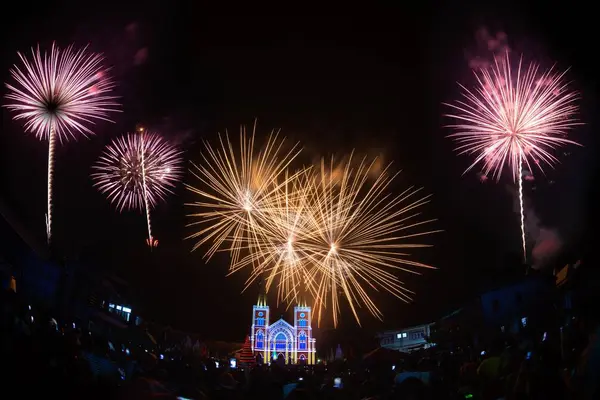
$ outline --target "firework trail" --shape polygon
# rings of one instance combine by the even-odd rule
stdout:
[[[508,53],[504,56],[495,58],[495,62],[488,68],[483,68],[476,72],[477,85],[472,91],[461,85],[463,99],[447,105],[455,110],[447,116],[458,120],[456,124],[448,126],[456,132],[448,136],[456,140],[458,153],[474,155],[475,159],[465,173],[481,163],[484,176],[490,174],[498,180],[506,167],[510,170],[513,180],[518,180],[523,256],[527,260],[523,204],[523,163],[533,172],[532,163],[543,173],[543,164],[551,167],[559,161],[550,151],[567,144],[579,144],[566,138],[568,131],[580,124],[573,117],[578,108],[575,102],[578,98],[578,94],[569,89],[564,77],[566,72],[557,72],[552,68],[541,73],[538,64],[532,63],[525,68],[521,59],[514,73]]]
[[[238,149],[234,148],[227,133],[223,136],[219,135],[219,147],[213,148],[210,143],[205,142],[205,151],[202,155],[203,162],[199,165],[193,164],[192,173],[201,183],[203,187],[185,186],[192,192],[200,196],[201,200],[187,205],[201,210],[188,216],[196,220],[187,226],[200,226],[200,229],[187,238],[199,239],[194,246],[193,250],[212,240],[212,244],[205,255],[207,261],[220,249],[226,246],[231,255],[231,268],[235,269],[240,259],[240,250],[247,248],[252,250],[261,244],[258,238],[260,224],[269,208],[274,204],[273,196],[277,195],[279,188],[286,182],[277,182],[288,166],[301,151],[297,143],[288,151],[284,151],[285,138],[279,139],[279,132],[271,132],[264,146],[255,149],[256,121],[252,133],[249,137],[244,126],[240,128]]]
[[[49,243],[51,239],[52,229],[52,189],[54,165],[54,154],[57,138],[60,143],[82,136],[87,137],[94,134],[88,126],[98,120],[110,121],[109,114],[117,109],[116,97],[107,95],[114,88],[114,84],[107,74],[108,70],[103,65],[104,59],[102,55],[87,52],[87,47],[77,50],[70,46],[62,50],[53,44],[50,53],[32,49],[32,54],[30,59],[18,52],[22,65],[14,67],[9,71],[14,82],[6,85],[10,92],[5,96],[9,103],[4,106],[14,113],[14,120],[25,120],[24,131],[34,133],[36,137],[42,140],[47,139],[49,144],[48,161],[46,230]]]
[[[94,181],[94,186],[110,200],[119,211],[134,209],[143,210],[146,216],[148,235],[147,244],[152,248],[158,244],[152,233],[150,211],[160,202],[165,200],[182,176],[183,172],[182,163],[182,152],[166,140],[157,134],[148,132],[143,128],[139,128],[138,133],[118,138],[108,145],[93,169],[92,177]]]

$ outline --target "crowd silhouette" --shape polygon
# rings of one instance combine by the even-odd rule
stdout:
[[[574,320],[569,343],[572,348],[566,353],[550,339],[532,340],[526,336],[500,335],[487,345],[487,351],[476,352],[470,347],[448,351],[433,348],[406,355],[397,366],[385,362],[370,365],[341,361],[314,366],[280,366],[276,364],[232,369],[225,363],[204,357],[147,357],[123,352],[120,344],[76,326],[63,325],[49,314],[36,313],[11,290],[6,290],[2,298],[2,358],[6,398],[41,398],[52,397],[86,399],[137,399],[156,398],[183,399],[488,399],[599,399],[600,345],[597,319],[590,315],[585,315]]]

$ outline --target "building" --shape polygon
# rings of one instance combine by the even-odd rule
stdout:
[[[113,274],[108,274],[97,271],[95,274],[91,274],[87,279],[92,279],[91,285],[88,289],[88,315],[92,316],[96,319],[100,318],[107,321],[113,319],[130,326],[139,326],[142,322],[138,307],[133,307],[137,303],[132,289],[126,281],[119,277]]]
[[[562,316],[565,320],[565,324],[569,322],[573,316],[573,312],[574,308],[581,308],[580,304],[581,294],[585,294],[585,292],[598,292],[597,285],[594,288],[594,279],[590,279],[589,274],[588,276],[582,275],[581,260],[573,264],[568,264],[561,268],[556,268],[554,272],[555,280],[555,284],[558,291],[559,299],[558,308],[563,311]]]
[[[552,320],[556,314],[555,306],[556,300],[556,292],[553,278],[543,273],[531,273],[530,275],[481,294],[479,300],[484,325],[497,332],[516,334],[531,324],[546,324],[548,319]]]
[[[51,309],[56,306],[61,272],[61,268],[57,263],[50,260],[47,246],[33,234],[6,203],[0,198],[0,236],[2,240],[0,244],[0,281],[3,289],[13,286],[17,293],[35,304],[42,304]]]
[[[294,324],[292,325],[282,318],[270,324],[270,310],[265,295],[260,295],[257,305],[253,306],[252,324],[250,338],[252,350],[260,363],[266,360],[277,361],[287,364],[315,364],[315,345],[316,341],[312,336],[311,319],[312,315],[311,308],[304,304],[294,307]]]
[[[403,352],[408,352],[423,348],[428,348],[430,345],[427,340],[431,333],[431,329],[432,323],[428,324],[420,325],[398,330],[385,331],[377,335],[380,343],[380,347]]]
[[[555,325],[557,318],[557,299],[554,278],[545,273],[531,270],[527,276],[518,275],[505,277],[502,281],[491,284],[477,296],[463,303],[462,307],[439,319],[431,329],[430,340],[434,342],[439,349],[451,351],[460,348],[472,347],[485,350],[484,346],[504,335],[516,335],[525,334],[529,336],[542,338],[547,329]]]
[[[110,330],[124,330],[132,326],[141,325],[140,308],[133,291],[127,282],[115,275],[102,270],[100,265],[89,264],[75,260],[66,264],[69,268],[70,285],[66,288],[67,296],[67,304],[65,316],[65,321],[73,321],[98,334],[107,335]]]

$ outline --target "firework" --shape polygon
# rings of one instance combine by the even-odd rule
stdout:
[[[18,54],[23,66],[14,66],[10,71],[14,83],[6,85],[10,92],[5,96],[9,103],[4,106],[14,113],[14,120],[25,120],[24,131],[34,133],[36,137],[43,140],[47,139],[49,143],[46,227],[48,242],[51,238],[52,212],[52,190],[54,154],[57,139],[61,143],[80,135],[86,137],[93,135],[93,131],[87,126],[97,120],[111,121],[108,117],[110,112],[117,111],[116,97],[107,95],[115,86],[107,74],[108,70],[103,65],[103,55],[87,53],[87,47],[76,51],[71,45],[62,51],[53,44],[50,53],[42,53],[39,48],[32,50],[32,57],[29,59],[19,52]]]
[[[465,172],[469,171],[477,165],[481,165],[484,176],[491,174],[498,181],[503,171],[508,168],[514,180],[518,181],[521,222],[521,230],[523,253],[526,260],[526,248],[523,205],[523,163],[533,172],[532,163],[543,173],[543,165],[551,167],[559,161],[552,153],[553,150],[564,145],[577,143],[566,138],[568,131],[579,124],[573,117],[578,108],[575,102],[579,95],[570,90],[564,79],[566,72],[557,72],[552,68],[541,73],[538,64],[532,63],[525,68],[520,60],[514,73],[508,54],[501,58],[496,58],[494,64],[475,73],[477,84],[475,89],[470,90],[461,85],[464,99],[448,105],[455,111],[447,115],[459,121],[450,127],[456,131],[449,136],[456,141],[458,154],[474,155],[475,159]]]
[[[192,217],[199,219],[191,224],[202,224],[199,231],[189,237],[199,239],[194,248],[210,242],[207,259],[220,249],[231,253],[230,275],[245,268],[251,271],[245,287],[257,280],[263,281],[267,291],[276,286],[278,302],[295,303],[306,294],[313,296],[319,322],[329,302],[336,326],[340,312],[340,293],[348,302],[356,320],[360,323],[357,309],[363,305],[375,316],[381,318],[381,313],[370,296],[370,289],[387,291],[408,302],[411,293],[394,274],[401,270],[417,273],[413,267],[433,268],[409,259],[405,249],[424,247],[428,245],[412,243],[411,239],[437,231],[421,231],[420,227],[433,221],[420,219],[418,209],[428,202],[429,196],[418,198],[419,189],[410,188],[395,198],[386,192],[395,176],[390,176],[387,168],[381,169],[380,161],[354,163],[351,156],[342,166],[322,162],[320,170],[307,168],[290,173],[287,168],[298,153],[295,146],[288,153],[280,152],[283,142],[272,135],[257,156],[254,150],[254,133],[249,140],[243,128],[240,134],[240,150],[238,155],[228,137],[220,138],[220,147],[216,150],[207,143],[202,166],[194,166],[194,174],[203,184],[206,190],[188,186],[189,190],[201,196],[203,200],[190,205],[203,209]]]
[[[165,200],[182,176],[182,153],[176,147],[160,136],[154,133],[150,133],[140,128],[139,133],[131,134],[118,138],[108,145],[97,163],[93,168],[96,172],[92,174],[94,185],[102,193],[114,204],[119,211],[135,209],[144,211],[146,215],[148,234],[147,244],[153,248],[158,243],[152,234],[150,212],[158,203]]]
[[[264,146],[259,149],[255,148],[255,123],[252,133],[249,137],[244,126],[240,128],[239,149],[235,149],[227,133],[223,136],[219,135],[219,146],[215,148],[205,141],[205,151],[202,155],[203,163],[199,165],[193,164],[192,174],[201,182],[203,188],[186,185],[189,190],[200,196],[201,200],[187,205],[200,209],[201,211],[188,215],[196,220],[190,226],[200,226],[199,230],[187,238],[198,239],[193,250],[208,242],[212,242],[206,254],[206,260],[210,259],[216,251],[225,247],[230,251],[232,269],[240,261],[240,250],[245,248],[253,251],[255,247],[261,245],[258,238],[260,222],[274,202],[273,197],[284,183],[278,181],[292,160],[299,154],[300,150],[296,143],[288,152],[283,149],[285,139],[279,139],[279,132],[272,132]]]
[[[302,241],[303,250],[308,253],[312,268],[306,279],[309,289],[313,295],[319,323],[329,298],[335,326],[340,312],[339,292],[347,300],[357,322],[360,323],[357,308],[364,305],[372,315],[381,319],[382,315],[369,294],[369,288],[376,291],[383,290],[406,302],[410,301],[412,292],[406,288],[396,275],[399,270],[418,274],[414,267],[434,268],[428,265],[410,260],[405,249],[429,247],[429,245],[416,243],[411,240],[439,231],[421,231],[420,228],[434,221],[421,219],[419,209],[429,201],[429,196],[419,197],[420,189],[409,188],[396,197],[387,192],[396,175],[389,174],[389,166],[374,175],[374,166],[378,159],[368,162],[364,159],[353,167],[352,156],[340,169],[334,167],[333,158],[329,166],[322,160],[320,172],[315,175],[309,216],[311,228],[307,230],[308,234]],[[375,180],[369,177],[375,175]]]

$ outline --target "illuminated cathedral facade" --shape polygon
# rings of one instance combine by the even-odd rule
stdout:
[[[252,327],[250,336],[252,349],[259,362],[272,362],[282,360],[286,364],[305,364],[310,365],[315,364],[315,340],[312,336],[311,319],[311,308],[304,304],[294,307],[294,324],[292,325],[282,318],[270,324],[270,311],[266,301],[266,296],[260,296],[257,305],[253,306]]]

